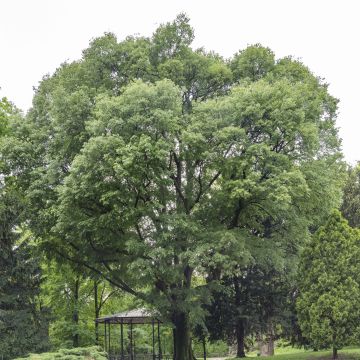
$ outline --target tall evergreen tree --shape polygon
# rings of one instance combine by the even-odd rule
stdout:
[[[359,239],[360,233],[356,230],[352,229],[338,211],[334,211],[324,226],[319,229],[305,248],[302,256],[299,271],[299,283],[300,293],[297,303],[297,307],[300,325],[303,332],[312,342],[313,346],[318,349],[332,347],[333,351],[333,359],[337,359],[337,351],[359,337],[360,304],[358,300],[360,296],[359,268],[360,258]]]
[[[40,283],[41,279],[39,265],[39,259],[35,255],[33,248],[26,237],[20,237],[20,232],[18,228],[21,223],[21,214],[23,210],[23,199],[11,184],[11,178],[7,179],[8,183],[4,182],[0,167],[0,335],[0,356],[3,360],[26,354],[31,351],[46,350],[48,345],[46,309],[42,308],[39,298]],[[20,116],[12,104],[3,98],[0,102],[0,142],[10,134],[12,116]],[[2,160],[0,157],[0,166]]]

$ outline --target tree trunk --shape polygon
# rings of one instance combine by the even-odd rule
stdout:
[[[79,347],[79,335],[78,330],[79,316],[78,309],[79,303],[78,305],[79,295],[79,291],[80,283],[79,278],[76,278],[74,290],[74,299],[73,318],[73,322],[75,326],[76,330],[73,336],[73,347]]]
[[[236,326],[235,328],[237,344],[237,357],[240,358],[244,358],[245,356],[245,325],[243,317],[242,319],[240,312],[237,316]],[[241,296],[241,292],[240,288],[239,279],[236,275],[233,279],[235,291],[235,304],[237,308],[240,308],[242,301]]]
[[[95,319],[99,318],[100,309],[98,303],[98,284],[96,280],[94,280],[94,295],[95,305]],[[98,322],[95,322],[95,341],[96,345],[99,345],[99,326]]]
[[[203,346],[203,352],[204,360],[207,360],[206,344],[206,340],[205,336],[202,340]]]
[[[246,357],[245,354],[245,332],[244,323],[243,319],[240,319],[240,317],[237,321],[236,328],[237,348],[237,356],[238,358],[242,358]]]
[[[335,347],[333,347],[333,357],[332,358],[333,360],[338,359],[337,348]]]
[[[192,350],[191,346],[191,342],[190,325],[188,315],[184,313],[175,313],[172,320],[175,327],[174,330],[174,360],[191,360],[195,359]]]
[[[274,340],[272,336],[270,336],[265,339],[260,341],[259,343],[260,351],[260,355],[263,356],[273,356],[274,354]]]
[[[333,355],[332,359],[334,360],[338,358],[337,349],[336,344],[335,346],[336,342],[336,333],[334,329],[334,325],[333,328],[333,332],[332,336],[333,344],[332,349],[333,347]]]

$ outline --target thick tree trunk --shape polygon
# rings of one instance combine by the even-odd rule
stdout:
[[[334,360],[338,359],[337,348],[335,347],[333,347],[333,354],[332,359]]]
[[[273,333],[271,327],[268,333],[264,336],[264,335],[259,334],[258,341],[260,353],[260,356],[273,356],[274,354],[274,338]]]
[[[260,355],[263,356],[273,356],[274,354],[274,340],[272,336],[270,336],[264,340],[261,340],[259,343],[260,351]]]
[[[236,328],[237,348],[237,356],[238,358],[242,358],[246,357],[245,354],[245,330],[244,323],[243,319],[238,319],[237,321]]]
[[[174,360],[191,360],[195,359],[192,351],[191,344],[191,340],[190,325],[188,316],[184,313],[177,313],[173,315],[173,323],[175,327],[174,330]]]
[[[240,358],[244,358],[245,356],[245,326],[244,319],[239,316],[241,316],[240,312],[237,316],[236,328],[235,329],[236,333],[237,345],[237,357]],[[235,303],[238,309],[239,308],[240,308],[242,302],[240,286],[239,281],[239,279],[236,275],[233,279],[235,291]]]

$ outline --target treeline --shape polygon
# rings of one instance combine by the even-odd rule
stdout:
[[[77,346],[97,342],[98,334],[92,320],[101,313],[144,304],[161,315],[161,319],[173,327],[175,360],[193,360],[192,338],[237,342],[237,355],[243,357],[251,341],[262,343],[262,353],[272,353],[274,340],[280,337],[318,348],[325,345],[316,339],[309,325],[314,314],[304,314],[306,291],[312,291],[307,284],[307,273],[312,271],[312,259],[300,260],[299,253],[315,241],[325,245],[327,237],[318,229],[329,221],[343,223],[333,211],[342,204],[342,189],[347,176],[336,127],[337,100],[328,93],[327,85],[300,62],[290,57],[277,59],[270,49],[257,44],[240,51],[228,60],[213,52],[191,48],[194,33],[186,16],[182,13],[172,22],[160,26],[150,38],[131,36],[119,42],[111,32],[93,40],[78,61],[62,64],[53,75],[44,76],[35,92],[32,109],[24,116],[4,98],[1,103],[0,132],[1,260],[0,307],[1,354],[5,359],[31,351],[42,351],[49,347],[49,328],[52,346]],[[352,191],[358,188],[357,169],[351,171],[345,193],[343,211],[354,227],[358,225],[358,208]],[[343,250],[348,246],[330,245]],[[298,279],[299,260],[302,280]],[[314,287],[315,295],[322,292]]]

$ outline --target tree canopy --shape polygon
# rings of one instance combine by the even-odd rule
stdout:
[[[79,61],[61,65],[53,75],[44,77],[35,94],[32,107],[25,120],[16,122],[14,134],[1,143],[1,159],[7,180],[16,175],[16,187],[26,196],[27,222],[47,253],[76,263],[103,277],[119,288],[138,297],[158,310],[174,326],[176,359],[187,360],[191,358],[190,329],[204,318],[203,304],[209,301],[212,286],[222,273],[231,273],[239,266],[263,261],[269,249],[278,267],[288,252],[294,253],[308,235],[309,227],[320,222],[339,201],[341,170],[339,143],[335,126],[337,100],[328,94],[327,86],[299,62],[289,58],[276,60],[270,49],[255,45],[241,51],[230,61],[203,49],[193,50],[190,45],[195,35],[187,17],[181,13],[173,22],[160,26],[151,38],[130,37],[119,43],[112,33],[93,40]],[[193,284],[193,274],[212,275],[212,282]]]

